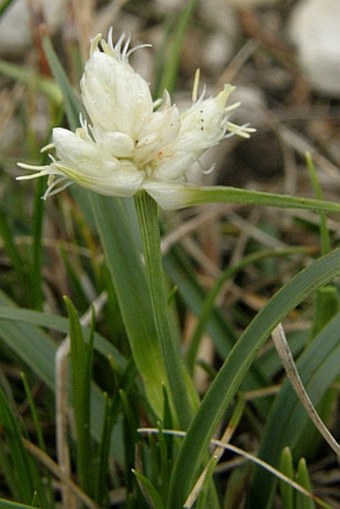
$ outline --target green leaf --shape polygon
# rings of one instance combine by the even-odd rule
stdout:
[[[200,312],[198,318],[196,326],[190,342],[190,346],[187,357],[189,366],[192,369],[198,347],[199,342],[207,326],[211,316],[213,315],[214,305],[221,290],[227,281],[229,280],[246,267],[259,261],[274,257],[286,257],[290,255],[303,252],[302,248],[288,248],[276,251],[266,250],[254,253],[243,257],[239,263],[224,270],[220,277],[216,281],[213,287],[208,294],[204,301]],[[235,338],[232,343],[233,345],[235,342]]]
[[[44,487],[35,463],[24,447],[22,439],[23,434],[16,417],[9,405],[6,396],[0,386],[0,420],[3,437],[8,449],[16,482],[16,493],[12,493],[23,502],[31,502],[36,491],[43,507],[47,509],[47,501]]]
[[[6,10],[14,1],[15,0],[2,0],[2,2],[0,4],[0,16],[2,16]]]
[[[49,37],[44,37],[42,43],[50,68],[61,90],[64,102],[65,113],[66,113],[70,128],[73,132],[79,125],[79,115],[81,111],[84,114],[82,103],[81,103],[72,87],[68,78],[55,52]]]
[[[134,360],[142,378],[149,402],[157,416],[161,418],[163,411],[163,384],[168,385],[167,377],[157,337],[147,282],[141,262],[141,255],[133,228],[131,219],[127,214],[127,210],[119,199],[109,198],[91,192],[89,196],[93,207],[93,212],[103,247],[107,264],[111,274]]]
[[[324,326],[334,317],[339,310],[339,299],[338,295],[337,290],[334,285],[326,285],[317,290],[316,295],[315,313],[313,319],[313,323],[311,333],[311,338],[314,338],[317,333],[321,331]]]
[[[27,366],[53,391],[55,390],[54,369],[55,357],[57,349],[55,342],[38,327],[31,324],[33,323],[68,333],[68,319],[46,313],[20,309],[6,296],[0,290],[0,337],[21,360]],[[91,405],[91,433],[96,440],[100,440],[104,415],[104,397],[96,385],[92,384]],[[111,355],[122,367],[126,364],[115,348],[99,335],[95,333],[95,344],[98,350],[105,356]],[[121,460],[120,440],[117,440],[115,451],[117,460]]]
[[[260,446],[259,455],[262,459],[274,466],[278,464],[280,451],[287,445],[292,449],[293,453],[299,457],[303,454],[303,446],[306,433],[306,426],[312,426],[308,416],[291,386],[289,380],[286,380],[277,396],[267,419]],[[340,345],[339,340],[340,312],[320,332],[298,360],[296,364],[303,384],[314,405],[318,405],[331,383],[340,373]],[[274,480],[263,474],[262,469],[256,469],[254,475],[252,483],[253,487],[250,500],[250,507],[255,508],[260,506],[265,508],[272,495],[274,487]],[[305,447],[310,450],[312,446],[309,440]],[[256,489],[261,484],[261,490]],[[335,270],[337,266],[335,261]]]
[[[283,509],[294,509],[294,490],[292,486],[286,482],[281,479],[279,484],[280,488],[280,492]],[[281,453],[280,464],[280,471],[289,478],[292,479],[294,478],[293,460],[290,448],[286,446]]]
[[[186,36],[187,28],[198,4],[198,0],[189,0],[185,5],[181,11],[170,24],[165,43],[161,49],[159,62],[161,67],[161,75],[158,80],[158,84],[156,88],[156,97],[161,97],[165,89],[171,93],[174,91],[180,63],[181,52],[185,36]]]
[[[167,508],[180,507],[192,487],[199,466],[207,449],[210,440],[216,430],[217,426],[255,358],[259,349],[267,339],[272,331],[282,319],[312,291],[340,273],[340,248],[330,254],[320,258],[295,276],[271,298],[267,304],[252,321],[241,336],[227,358],[206,394],[185,438],[175,465],[172,477]],[[278,451],[283,449],[278,446],[276,438],[272,441]],[[264,507],[265,503],[259,503],[257,507]]]
[[[40,76],[31,69],[33,68],[23,68],[21,64],[20,66],[3,60],[0,60],[0,72],[16,80],[35,88],[44,94],[52,101],[59,106],[62,102],[62,95],[60,89],[52,79]]]
[[[340,204],[336,202],[272,193],[223,186],[203,187],[154,182],[147,185],[147,192],[165,209],[176,209],[201,205],[208,203],[222,203],[252,205],[280,208],[300,209],[340,213]]]
[[[221,359],[225,359],[230,352],[236,341],[236,334],[221,311],[213,306],[213,302],[211,302],[210,295],[206,296],[206,292],[198,283],[196,274],[192,270],[183,253],[177,249],[174,249],[166,256],[164,261],[167,274],[176,285],[186,305],[198,318],[197,327],[199,326],[198,335],[202,334],[202,330],[206,320],[206,330],[213,341],[217,351]],[[258,367],[252,366],[242,386],[243,390],[250,390],[261,387],[267,382],[266,373],[261,371]],[[262,401],[256,406],[265,410],[266,402]],[[189,369],[190,367],[191,359],[189,359]],[[203,323],[201,328],[201,318]]]
[[[330,251],[331,247],[330,235],[329,231],[327,227],[327,217],[324,212],[320,212],[320,230],[321,250],[322,254],[326,254]],[[306,158],[307,166],[316,198],[323,199],[323,195],[320,183],[318,178],[317,171],[310,153],[306,153]]]
[[[176,286],[181,296],[189,310],[193,312],[199,318],[204,311],[203,307],[206,296],[206,292],[200,285],[189,261],[181,250],[176,247],[169,252],[164,259],[164,265],[167,275]],[[217,350],[222,359],[226,357],[236,340],[236,334],[219,309],[211,305],[209,321],[206,324],[206,330],[213,339]],[[202,320],[206,319],[204,314]]]
[[[77,454],[77,470],[79,478],[79,485],[87,494],[91,496],[92,482],[92,461],[93,455],[90,431],[90,403],[93,341],[93,335],[91,332],[89,343],[86,343],[83,336],[82,329],[77,313],[72,303],[68,298],[64,298],[68,309],[70,325],[71,359],[71,366],[73,402],[77,442],[76,440]]]
[[[66,334],[69,332],[69,323],[68,318],[46,312],[36,311],[18,307],[0,292],[0,320],[5,320],[9,322],[20,322],[50,329]],[[126,361],[116,348],[106,339],[100,333],[94,333],[94,348],[104,356],[112,356],[121,368],[126,365]],[[39,338],[41,332],[46,340],[51,346],[52,356],[56,346],[55,342],[47,335],[40,331],[37,334]],[[10,347],[18,347],[18,353],[20,356],[23,351],[21,343],[17,345],[11,342]],[[90,331],[88,327],[84,327],[83,329],[86,339],[89,335]],[[38,351],[41,344],[38,337]],[[32,328],[34,334],[36,334],[36,328]],[[51,355],[45,352],[48,358]],[[14,328],[18,325],[15,323]],[[4,305],[7,301],[8,305]],[[45,383],[49,383],[44,379]],[[2,331],[0,329],[0,336]]]
[[[164,509],[164,505],[161,496],[157,490],[147,477],[142,474],[134,469],[132,471],[141,486],[143,494],[145,492],[145,497],[150,506],[156,509]]]
[[[0,291],[0,317],[1,321],[0,334],[1,338],[8,346],[49,388],[54,389],[54,357],[56,350],[56,344],[49,336],[36,326],[29,325],[20,320],[20,311],[11,300]]]
[[[20,253],[14,241],[14,234],[8,220],[8,217],[5,211],[0,206],[0,235],[3,241],[4,245],[5,251],[11,262],[19,280],[21,281],[24,288],[28,291],[30,284],[30,278],[27,277],[29,273],[27,263],[25,263],[23,258]]]
[[[0,500],[0,509],[37,509],[33,506],[31,506],[15,502],[11,502],[2,498]]]
[[[33,395],[27,380],[26,376],[22,371],[21,375],[21,379],[23,383],[26,399],[28,406],[29,406],[32,418],[32,422],[36,436],[36,441],[40,450],[47,454],[46,446],[43,434],[42,423],[40,419],[38,409],[35,403]],[[44,483],[46,487],[46,492],[48,496],[49,500],[48,509],[54,509],[55,507],[54,501],[55,491],[53,486],[53,482],[51,472],[47,469],[45,469],[44,474],[45,479]]]
[[[312,487],[307,467],[305,459],[301,458],[298,463],[297,473],[296,477],[296,481],[307,490],[312,493]],[[295,509],[316,509],[316,506],[313,500],[298,492],[295,499]]]
[[[249,480],[250,472],[250,468],[249,464],[244,464],[237,468],[233,469],[229,476],[225,492],[225,497],[224,502],[223,509],[234,509],[239,507],[240,501],[244,498],[244,494],[246,493]]]
[[[43,222],[45,209],[41,197],[43,194],[43,190],[46,184],[44,179],[39,179],[36,185],[35,191],[33,215],[32,218],[32,237],[33,241],[32,250],[32,262],[31,275],[32,286],[31,291],[32,295],[33,307],[41,310],[43,303],[42,280],[42,263],[43,245],[42,241],[43,229]]]
[[[177,420],[185,430],[193,414],[194,398],[190,398],[191,394],[195,394],[185,370],[183,360],[179,353],[179,347],[170,328],[168,307],[160,247],[160,238],[158,218],[158,208],[156,203],[146,192],[141,192],[134,198],[141,229],[144,249],[144,256],[153,314],[155,322],[157,337],[162,353],[171,392],[172,401],[175,409],[173,413],[177,416]]]

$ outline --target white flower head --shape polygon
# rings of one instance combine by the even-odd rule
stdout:
[[[114,46],[110,31],[107,43],[99,34],[92,40],[90,53],[80,84],[82,101],[89,117],[89,123],[80,116],[80,126],[74,133],[61,127],[53,129],[52,143],[42,150],[56,150],[49,165],[35,166],[18,163],[21,167],[35,172],[17,179],[28,179],[49,175],[48,186],[43,198],[57,193],[74,182],[86,188],[105,195],[124,197],[132,196],[138,191],[144,189],[154,197],[161,207],[170,208],[169,200],[162,200],[162,192],[157,192],[157,182],[163,190],[168,185],[172,188],[181,190],[187,181],[190,168],[206,150],[234,133],[247,138],[254,129],[244,126],[238,126],[228,121],[229,111],[239,105],[225,106],[234,87],[228,85],[215,97],[205,98],[205,92],[197,99],[198,75],[195,81],[192,106],[181,114],[176,105],[172,105],[170,95],[165,91],[162,99],[154,103],[151,96],[149,85],[129,64],[129,57],[133,51],[147,45],[138,46],[129,50],[130,38],[123,34]]]

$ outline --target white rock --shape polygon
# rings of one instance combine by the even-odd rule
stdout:
[[[205,67],[213,71],[217,71],[226,66],[226,65],[231,59],[234,53],[232,48],[234,47],[232,38],[227,36],[224,32],[220,31],[216,31],[208,37],[205,43],[202,48],[202,59],[204,63]]]
[[[227,0],[228,3],[233,6],[237,8],[253,8],[266,6],[277,3],[279,1],[277,0]]]
[[[205,0],[200,2],[200,6],[199,11],[201,19],[206,23],[211,25],[216,28],[228,35],[230,37],[234,37],[237,31],[237,22],[232,8],[226,4],[225,0]]]
[[[340,30],[339,26],[340,18],[340,0],[301,0],[293,10],[289,26],[289,33],[292,40],[296,45],[298,61],[305,76],[314,90],[333,96],[340,96]]]
[[[27,51],[27,47],[32,44],[32,34],[30,24],[31,23],[27,0],[14,0],[0,19],[0,55],[15,55],[19,56]],[[65,0],[41,0],[41,4],[44,17],[51,32],[53,32],[60,22],[62,18],[63,10],[65,6]]]
[[[162,12],[170,12],[171,10],[179,8],[184,6],[184,4],[183,0],[155,0],[155,3],[158,9]]]

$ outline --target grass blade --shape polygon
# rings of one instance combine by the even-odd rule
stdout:
[[[33,373],[53,391],[55,390],[54,370],[56,350],[56,343],[38,327],[31,324],[33,323],[68,333],[68,320],[65,318],[34,311],[20,309],[16,307],[11,300],[0,291],[0,337]],[[104,415],[104,398],[97,386],[92,385],[91,404],[91,433],[96,440],[100,440]],[[117,353],[116,349],[99,335],[95,333],[95,345],[104,356],[112,355],[119,365],[123,366],[126,364],[121,355]],[[119,463],[121,459],[121,449],[116,446],[116,458]]]
[[[178,74],[178,70],[180,63],[181,50],[188,25],[198,4],[198,0],[189,0],[183,9],[172,23],[167,35],[171,39],[166,41],[166,47],[162,47],[161,74],[158,85],[156,87],[156,97],[161,97],[165,89],[171,93],[174,91]],[[168,47],[168,57],[164,59],[164,52]]]
[[[69,299],[65,298],[66,303],[69,315],[70,325],[71,359],[71,364],[73,404],[77,442],[77,470],[79,478],[79,485],[87,494],[91,495],[90,491],[93,487],[92,480],[92,463],[93,453],[91,444],[90,425],[90,412],[91,380],[92,362],[93,340],[93,334],[91,334],[89,343],[86,343],[83,336],[82,329],[77,313],[73,305]]]
[[[161,417],[163,413],[163,384],[168,385],[164,364],[158,342],[146,278],[142,267],[140,254],[131,225],[131,220],[126,214],[126,210],[120,200],[100,196],[95,193],[90,193],[90,199],[104,251],[115,289],[134,360],[143,380],[150,404],[157,415]]]
[[[201,205],[208,203],[222,203],[252,205],[290,209],[301,209],[325,212],[340,212],[340,204],[336,202],[274,193],[264,192],[224,186],[202,187],[195,187],[191,185],[181,186],[170,184],[157,183],[157,185],[148,186],[148,190],[155,200],[159,198],[164,209],[176,209]]]
[[[47,502],[44,488],[35,464],[28,454],[23,445],[22,438],[22,431],[8,403],[5,394],[0,386],[0,419],[2,430],[8,449],[16,479],[16,492],[12,494],[27,503],[32,501],[36,492],[43,508],[47,509]]]
[[[330,254],[320,258],[294,277],[270,299],[266,306],[256,316],[239,339],[220,370],[202,401],[199,410],[190,427],[176,462],[172,477],[168,504],[167,508],[180,507],[183,503],[191,488],[198,468],[211,438],[225,411],[240,385],[256,355],[259,348],[266,340],[276,325],[298,304],[313,290],[325,283],[340,273],[340,250],[338,249]],[[261,504],[256,507],[265,507]]]
[[[160,247],[160,238],[158,218],[158,208],[156,202],[146,193],[142,192],[136,196],[135,201],[137,213],[140,223],[143,241],[144,251],[144,256],[153,312],[159,345],[162,352],[171,391],[172,400],[177,416],[177,420],[184,429],[187,427],[193,414],[193,401],[189,398],[195,389],[188,387],[188,378],[185,373],[185,369],[183,361],[179,354],[179,345],[175,343],[175,338],[170,329],[168,317],[168,308]]]
[[[340,447],[328,429],[324,424],[321,418],[317,412],[309,396],[304,387],[297,369],[286,338],[283,327],[280,323],[272,332],[272,337],[274,344],[287,375],[296,393],[313,423],[328,444],[339,457],[340,455]]]
[[[292,479],[294,478],[294,473],[293,460],[290,448],[289,447],[285,447],[282,452],[280,460],[280,470],[283,474]],[[280,480],[279,486],[280,488],[280,492],[283,509],[294,509],[294,492],[292,486]]]
[[[62,96],[60,89],[52,79],[40,76],[30,69],[23,68],[22,65],[19,65],[8,62],[9,61],[0,60],[0,71],[1,73],[25,84],[36,87],[38,91],[44,94],[56,105],[60,105],[62,101]]]
[[[14,271],[15,271],[18,279],[26,286],[28,291],[29,283],[27,283],[28,268],[17,247],[14,241],[14,236],[11,228],[8,222],[8,218],[6,215],[4,210],[0,206],[0,234],[4,243],[5,250],[12,263]]]
[[[310,479],[305,459],[301,458],[298,463],[296,481],[307,490],[310,492],[312,491],[312,488]],[[296,509],[316,509],[316,506],[313,500],[304,496],[304,495],[300,493],[296,493]]]
[[[0,499],[0,509],[37,509],[33,506],[31,506],[15,502],[8,501],[4,499]]]
[[[263,434],[259,452],[261,458],[275,466],[278,464],[280,451],[288,444],[294,453],[300,458],[310,447],[310,442],[308,438],[307,429],[311,424],[308,416],[291,387],[290,382],[286,379],[276,399],[268,416]],[[296,364],[305,388],[313,402],[315,406],[321,401],[327,389],[340,372],[340,347],[339,340],[340,314],[338,313],[313,340]],[[252,482],[253,488],[250,499],[250,507],[255,508],[260,506],[266,508],[274,489],[273,480],[264,475],[261,469],[256,469]],[[256,489],[259,482],[261,486],[261,490]]]
[[[81,103],[72,87],[68,78],[55,52],[49,37],[44,37],[42,43],[50,68],[61,90],[64,102],[65,111],[70,128],[73,132],[78,127],[79,123],[79,115],[81,111],[84,114],[82,103]]]

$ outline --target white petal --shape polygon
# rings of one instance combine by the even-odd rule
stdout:
[[[100,168],[96,168],[94,172],[90,167],[84,168],[83,164],[81,168],[72,167],[64,163],[54,163],[53,166],[57,168],[59,172],[75,182],[81,186],[98,193],[110,196],[126,197],[133,196],[141,187],[143,179],[143,175],[133,164],[128,161],[116,161],[115,163],[103,161]]]
[[[172,153],[168,152],[163,159],[159,159],[158,164],[154,167],[152,176],[155,180],[166,181],[182,181],[186,180],[186,176],[190,169],[193,164],[197,159],[196,153],[188,150],[189,151],[180,151]]]
[[[130,158],[132,155],[135,145],[135,144],[131,137],[126,134],[119,132],[104,131],[96,126],[92,131],[96,142],[107,151],[117,158]]]
[[[227,128],[227,123],[225,109],[225,105],[228,97],[233,88],[230,86],[225,86],[224,90],[215,97],[212,97],[205,100],[201,99],[197,101],[186,111],[180,115],[181,126],[177,137],[175,141],[163,150],[163,158],[158,160],[154,166],[153,174],[154,178],[163,181],[180,180],[184,181],[192,164],[199,159],[203,152],[220,141],[225,135]]]
[[[119,160],[111,156],[109,152],[100,147],[93,141],[85,140],[73,133],[65,129],[58,128],[53,130],[53,141],[56,148],[57,157],[61,160],[53,162],[51,166],[59,175],[63,175],[76,182],[82,186],[102,194],[117,196],[131,196],[138,190],[142,183],[143,179],[143,173],[139,171],[133,163],[127,160]]]
[[[187,207],[190,202],[190,198],[192,195],[192,187],[188,187],[184,184],[169,183],[161,182],[148,182],[143,184],[143,188],[158,204],[162,209],[167,210],[173,210]]]
[[[219,142],[224,137],[226,130],[226,122],[225,105],[229,95],[234,88],[226,85],[223,91],[219,93],[216,97],[211,97],[205,100],[199,100],[195,103],[185,112],[181,116],[181,120],[182,126],[179,134],[177,146],[178,150],[189,150],[194,152],[199,156],[203,151]]]
[[[105,130],[123,132],[135,139],[142,125],[150,119],[152,113],[153,105],[149,87],[145,80],[133,70],[128,63],[107,54],[95,51],[86,64],[84,73],[81,82],[82,97],[84,104],[94,126],[98,126]]]
[[[52,132],[52,138],[56,151],[57,158],[61,160],[67,161],[78,166],[82,164],[82,161],[94,160],[94,161],[100,158],[100,152],[97,146],[89,137],[85,138],[79,134],[84,132],[78,129],[75,133],[63,128],[54,128]]]
[[[146,164],[152,159],[163,158],[164,152],[167,146],[171,144],[177,137],[180,129],[179,111],[175,105],[171,107],[167,107],[160,111],[154,112],[150,120],[141,130],[139,134],[139,139],[136,148],[135,159]]]

